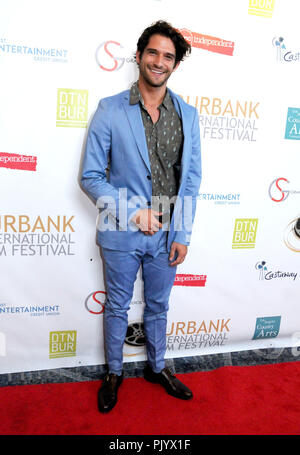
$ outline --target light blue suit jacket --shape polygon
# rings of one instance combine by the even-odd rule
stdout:
[[[88,133],[82,171],[81,183],[83,188],[92,198],[96,202],[101,214],[106,217],[100,217],[102,225],[98,227],[98,241],[103,247],[122,251],[128,251],[136,248],[143,233],[133,227],[130,219],[139,208],[149,208],[152,194],[151,173],[147,144],[139,104],[129,105],[130,90],[121,93],[101,100],[92,120]],[[169,89],[175,108],[182,120],[184,140],[180,173],[180,178],[178,196],[171,222],[167,244],[168,252],[173,241],[189,246],[196,205],[197,197],[201,180],[201,161],[199,123],[197,110],[183,101],[183,100]]]

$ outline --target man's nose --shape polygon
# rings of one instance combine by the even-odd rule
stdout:
[[[154,66],[161,67],[163,66],[163,56],[158,54],[155,57],[154,63],[156,65]]]

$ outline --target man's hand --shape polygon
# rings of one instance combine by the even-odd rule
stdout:
[[[151,209],[140,209],[135,215],[132,219],[132,220],[142,232],[146,235],[152,235],[160,229],[162,228],[162,225],[156,217],[163,214],[160,212],[155,211]]]
[[[169,260],[174,262],[170,262],[170,266],[176,266],[182,263],[185,259],[188,249],[189,248],[185,245],[175,242],[173,242],[171,246],[170,254],[169,256]],[[174,261],[176,254],[177,252],[177,257]]]

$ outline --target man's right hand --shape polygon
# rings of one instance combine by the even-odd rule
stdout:
[[[157,217],[163,213],[155,211],[151,209],[140,209],[135,215],[132,219],[131,221],[133,221],[140,230],[146,235],[151,235],[155,234],[158,230],[162,228],[162,225],[157,218]]]

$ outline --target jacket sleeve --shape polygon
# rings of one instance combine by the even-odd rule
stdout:
[[[178,211],[176,215],[180,222],[178,231],[176,228],[176,220],[175,223],[175,234],[174,241],[186,245],[190,245],[193,224],[196,210],[197,198],[201,181],[202,174],[201,159],[200,131],[199,128],[199,119],[197,110],[195,108],[195,112],[191,131],[192,139],[192,145],[190,165],[187,174],[186,183],[183,197],[178,207]]]

